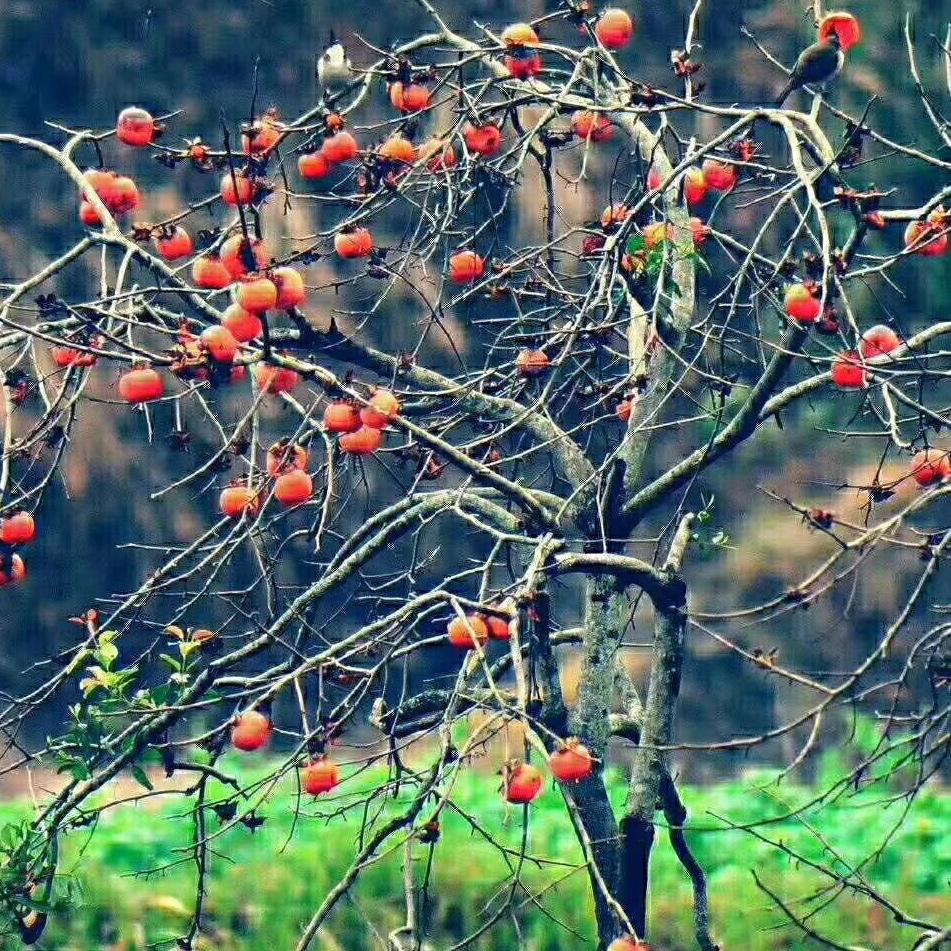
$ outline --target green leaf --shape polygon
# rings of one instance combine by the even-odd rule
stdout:
[[[92,774],[88,766],[82,760],[76,759],[70,759],[59,767],[57,771],[59,773],[67,772],[77,781],[84,781],[90,778]]]
[[[171,686],[168,682],[152,689],[150,693],[141,700],[144,705],[152,705],[159,707],[168,705],[169,701],[173,694]]]
[[[646,241],[643,235],[638,234],[630,238],[628,245],[628,250],[632,255],[647,249]]]
[[[150,791],[154,789],[153,785],[144,771],[139,765],[132,765],[131,770],[132,774],[136,781],[145,788]]]
[[[0,847],[7,851],[12,850],[19,837],[17,824],[7,823],[0,829]]]

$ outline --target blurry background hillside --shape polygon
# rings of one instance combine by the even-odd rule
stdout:
[[[412,1],[335,3],[311,0],[0,0],[0,128],[60,140],[46,120],[77,128],[109,128],[122,106],[136,102],[157,114],[182,109],[169,130],[169,142],[200,134],[217,143],[222,114],[233,128],[249,114],[253,62],[259,60],[260,107],[274,105],[291,118],[314,102],[313,59],[332,29],[347,40],[357,65],[374,57],[353,34],[380,48],[409,37],[427,24]],[[191,458],[172,453],[162,437],[172,426],[167,405],[159,408],[155,446],[148,447],[142,418],[114,405],[90,404],[81,408],[81,421],[63,472],[39,510],[43,538],[31,553],[29,583],[0,599],[0,689],[17,691],[27,665],[71,643],[77,631],[66,620],[105,593],[131,590],[150,569],[151,560],[123,544],[146,540],[175,544],[192,538],[209,522],[220,480],[194,496],[180,492],[149,503],[148,494],[189,469],[203,449],[199,432]],[[796,516],[754,489],[757,485],[861,520],[862,494],[836,485],[868,483],[877,464],[882,440],[840,440],[829,432],[843,428],[859,405],[856,397],[828,393],[756,438],[702,488],[716,497],[715,520],[734,547],[700,555],[691,568],[695,606],[715,611],[748,604],[783,591],[830,549],[828,541],[801,526]],[[762,626],[732,628],[729,633],[749,647],[779,648],[780,657],[819,676],[846,668],[874,642],[920,566],[906,554],[901,562],[880,556],[811,610],[789,609]],[[862,20],[867,38],[834,91],[834,101],[856,115],[874,97],[868,120],[878,130],[902,143],[936,148],[906,70],[901,32],[904,8],[913,13],[925,83],[940,101],[941,79],[933,34],[943,35],[941,4],[857,0],[850,7]],[[699,29],[709,102],[771,102],[783,78],[741,33],[743,24],[779,59],[790,64],[812,34],[802,0],[710,0]],[[50,165],[0,152],[0,279],[20,280],[60,253],[79,237],[75,195]],[[696,631],[685,686],[683,738],[705,738],[767,728],[797,712],[795,697]],[[900,265],[901,293],[881,284],[855,292],[861,327],[891,318],[904,333],[949,316],[949,258],[934,263],[915,258]],[[668,64],[670,49],[681,45],[690,2],[641,0],[633,6],[640,28],[625,62],[638,79],[675,88]],[[170,173],[146,156],[121,154],[109,142],[105,161],[133,172],[147,200],[141,218],[159,219],[212,190],[212,181],[183,168]],[[872,167],[868,181],[895,190],[894,204],[917,204],[942,184],[937,169],[889,159]],[[460,30],[473,20],[494,27],[545,13],[545,4],[447,0],[441,7]],[[607,201],[607,179],[618,149],[610,148],[597,161],[587,182],[561,195],[572,223],[594,218]],[[313,202],[295,201],[286,216],[275,200],[267,216],[272,252],[291,249],[290,237],[328,226]],[[412,344],[416,314],[409,296],[365,331],[377,344],[395,349]],[[658,469],[671,464],[704,433],[683,427],[667,433],[655,452]],[[764,205],[738,199],[718,225],[749,229],[765,216]],[[50,290],[78,300],[96,293],[92,270]],[[312,572],[304,550],[285,580],[303,584]],[[305,272],[310,285],[330,279],[333,266],[319,261]],[[93,394],[108,399],[114,395],[112,370],[102,370]],[[536,227],[524,204],[512,214],[511,230]],[[467,335],[466,314],[457,314],[454,329],[462,346],[478,347]],[[373,106],[357,122],[385,114],[385,92],[378,88]],[[897,247],[901,235],[895,230],[873,240],[873,250]],[[701,719],[701,703],[716,695],[718,720]],[[330,293],[312,296],[312,311],[335,307]],[[738,764],[723,758],[691,769],[731,769]],[[715,270],[731,266],[715,249],[710,256]],[[269,424],[280,433],[281,410],[274,410]],[[55,724],[34,724],[37,737]],[[250,567],[234,564],[235,580]],[[441,544],[459,544],[448,532]],[[572,623],[570,606],[559,620]]]

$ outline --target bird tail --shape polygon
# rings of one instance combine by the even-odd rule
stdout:
[[[786,85],[776,100],[775,103],[777,107],[781,107],[792,92],[796,87],[796,83],[794,78],[790,78]]]

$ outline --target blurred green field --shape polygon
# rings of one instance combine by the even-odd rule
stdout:
[[[778,817],[815,797],[815,789],[773,783],[762,773],[741,782],[682,790],[692,816],[691,842],[709,877],[717,936],[724,948],[768,951],[820,947],[790,926],[754,883],[752,872],[800,912],[818,908],[810,925],[842,942],[889,950],[912,946],[917,932],[899,927],[882,909],[845,891],[826,908],[828,882],[744,831],[724,831],[716,816],[729,816],[734,823]],[[360,831],[360,815],[355,811],[331,818],[348,798],[302,802],[295,821],[296,794],[292,778],[287,776],[259,812],[267,821],[253,832],[241,824],[212,839],[202,947],[239,951],[293,949],[304,922],[347,866]],[[195,866],[189,850],[195,826],[182,803],[123,807],[107,811],[96,829],[71,834],[63,843],[65,885],[75,905],[54,915],[41,945],[50,951],[87,951],[91,948],[134,950],[168,942],[185,929],[194,899]],[[888,789],[853,794],[840,802],[809,809],[802,818],[765,825],[758,831],[817,861],[834,861],[806,824],[822,827],[827,846],[848,863],[860,863],[882,849],[864,868],[867,881],[910,914],[945,924],[951,919],[951,797],[940,787],[925,789],[909,808],[905,800],[887,801]],[[447,948],[475,929],[507,892],[508,870],[500,853],[461,815],[463,811],[517,854],[521,837],[521,812],[506,808],[497,794],[495,776],[467,771],[452,790],[460,810],[442,813],[442,840],[432,859],[425,912],[433,948]],[[552,917],[541,915],[523,891],[515,894],[518,934],[509,918],[470,947],[538,951],[590,947],[591,921],[584,871],[527,862],[523,876]],[[383,948],[386,932],[402,923],[403,849],[399,847],[365,871],[352,895],[340,902],[314,945],[321,951],[368,951]],[[654,856],[652,945],[666,951],[692,950],[689,886],[663,834]],[[558,790],[549,790],[529,812],[528,853],[565,863],[578,862],[578,853]],[[7,822],[23,818],[24,806],[6,803],[0,815]],[[415,843],[419,877],[430,859],[428,846]],[[366,788],[373,775],[350,779],[342,788]],[[618,776],[611,789],[620,802],[625,792]],[[207,831],[217,833],[222,823],[212,815]]]

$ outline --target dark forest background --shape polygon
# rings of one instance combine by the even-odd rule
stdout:
[[[182,109],[167,133],[170,143],[200,134],[218,144],[222,116],[233,130],[249,115],[254,64],[258,63],[259,107],[274,105],[290,118],[315,100],[314,59],[332,30],[346,39],[358,66],[375,56],[357,37],[385,48],[428,25],[413,1],[336,3],[295,0],[32,0],[0,0],[0,129],[63,141],[50,121],[72,128],[108,129],[123,106],[140,103],[156,114]],[[168,405],[157,408],[154,442],[149,444],[141,415],[106,402],[114,397],[115,371],[103,367],[90,393],[104,402],[85,403],[65,466],[38,513],[42,538],[30,553],[28,584],[0,593],[0,688],[15,692],[38,673],[29,665],[72,644],[78,631],[66,620],[108,593],[132,591],[154,564],[152,555],[129,545],[189,540],[216,515],[215,500],[224,476],[198,493],[177,492],[152,502],[148,495],[191,467],[207,444],[196,428],[191,458],[174,453],[163,439],[173,423]],[[727,544],[698,553],[689,571],[696,609],[726,610],[779,594],[829,551],[830,542],[754,486],[862,520],[866,495],[854,487],[870,482],[884,445],[881,439],[841,439],[835,435],[859,409],[859,397],[829,393],[759,435],[699,487],[715,498],[714,525],[729,536]],[[781,659],[821,677],[849,668],[875,641],[914,579],[919,563],[884,552],[807,611],[790,605],[764,623],[723,628],[747,648],[778,649]],[[925,84],[946,107],[935,33],[943,37],[948,6],[929,2],[895,3],[857,0],[849,8],[862,19],[866,36],[831,95],[836,104],[857,115],[870,103],[868,122],[899,142],[937,149],[908,74],[902,32],[905,11],[912,15]],[[811,39],[812,27],[803,0],[710,0],[704,7],[699,34],[708,102],[772,101],[784,78],[740,31],[745,28],[787,65]],[[20,280],[60,253],[80,235],[74,192],[52,166],[8,150],[0,154],[0,280]],[[684,738],[724,738],[741,731],[762,730],[796,713],[797,695],[694,630],[682,718]],[[950,258],[933,262],[912,258],[899,265],[900,289],[878,283],[855,293],[860,327],[888,321],[905,333],[948,316]],[[646,82],[677,88],[669,66],[669,50],[682,45],[690,0],[643,0],[634,6],[639,34],[624,58],[631,72]],[[213,181],[183,167],[171,173],[146,155],[119,153],[110,141],[105,161],[133,172],[146,198],[141,218],[159,219],[213,189]],[[942,184],[938,170],[893,159],[881,147],[869,153],[883,159],[852,173],[854,183],[894,189],[893,204],[916,205]],[[473,21],[494,27],[545,13],[545,4],[448,0],[440,6],[459,30]],[[293,201],[287,213],[276,199],[266,215],[272,251],[291,250],[293,237],[321,227],[322,211],[306,200]],[[564,187],[564,204],[576,221],[594,218],[607,201],[607,179],[619,149],[611,146],[582,187]],[[362,332],[377,344],[398,350],[414,341],[412,302],[395,302]],[[720,227],[754,228],[768,211],[760,190],[746,186],[718,220]],[[661,470],[704,437],[704,428],[677,427],[657,439],[654,464]],[[371,495],[358,487],[352,502],[355,519],[399,490],[370,462]],[[46,289],[76,300],[96,295],[98,281],[91,261],[89,269]],[[535,226],[530,192],[511,213],[506,241]],[[287,583],[304,584],[315,570],[305,547],[281,575]],[[458,312],[454,328],[462,345],[477,356],[481,341]],[[692,771],[737,769],[743,762],[725,756],[691,764]],[[355,126],[388,113],[383,88]],[[305,272],[311,285],[331,278],[333,265],[319,261]],[[468,543],[435,527],[427,540],[451,549]],[[331,622],[344,628],[368,608],[358,601]],[[414,672],[419,682],[439,674],[448,658],[435,651],[430,670]],[[340,303],[328,294],[311,296],[310,310],[329,312]],[[35,739],[54,729],[59,710],[34,723]],[[898,247],[900,231],[876,237],[871,250]],[[569,592],[558,619],[567,626],[577,619]],[[283,414],[269,409],[268,430],[280,435]],[[713,269],[730,267],[728,259],[714,248],[709,256]],[[900,497],[872,510],[872,520],[893,511]],[[235,583],[252,569],[250,562],[231,566]],[[709,695],[718,697],[717,722],[709,723]],[[225,396],[220,407],[226,420],[236,412]],[[825,117],[834,142],[843,125]],[[888,456],[883,472],[897,471],[900,461]],[[633,648],[630,661],[636,667],[647,653]],[[209,214],[207,225],[223,221],[221,210]],[[86,148],[82,163],[95,163],[95,153]],[[789,753],[766,747],[760,757]]]

